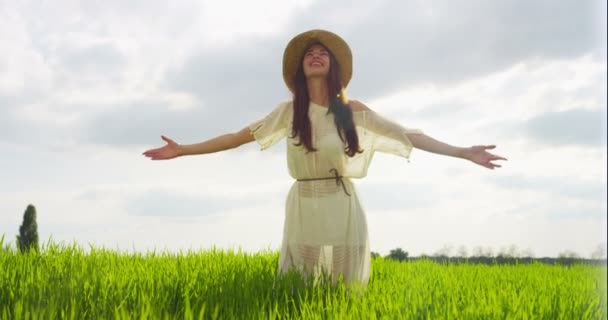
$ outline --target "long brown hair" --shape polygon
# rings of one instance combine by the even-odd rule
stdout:
[[[339,136],[342,141],[348,143],[344,151],[348,156],[352,157],[357,153],[361,153],[357,132],[354,125],[352,111],[348,105],[343,103],[339,96],[342,86],[340,78],[340,65],[328,49],[330,60],[330,67],[327,79],[328,92],[330,103],[328,110],[328,114],[333,112],[336,126]],[[294,145],[304,145],[308,152],[318,151],[312,146],[312,136],[311,123],[308,114],[310,101],[306,79],[301,61],[295,76],[295,89],[293,102],[294,112],[292,127],[292,138],[299,137],[299,142]]]

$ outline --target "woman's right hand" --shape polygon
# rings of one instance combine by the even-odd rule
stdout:
[[[168,138],[164,136],[161,136],[162,140],[164,140],[168,144],[160,148],[152,149],[143,152],[144,156],[151,158],[151,160],[166,160],[175,158],[180,156],[180,148],[179,144]]]

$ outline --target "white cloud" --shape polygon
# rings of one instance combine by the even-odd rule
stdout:
[[[222,1],[216,1],[211,0],[203,2],[204,9],[200,18],[200,27],[204,33],[203,41],[205,46],[233,46],[244,39],[255,37],[274,35],[279,35],[288,24],[291,19],[301,11],[310,6],[313,1],[307,0],[283,1],[273,1],[255,2],[234,0]]]

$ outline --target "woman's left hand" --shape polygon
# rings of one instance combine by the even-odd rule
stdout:
[[[476,146],[473,146],[465,149],[463,153],[463,158],[471,161],[477,164],[492,170],[496,167],[501,167],[501,165],[495,164],[491,161],[498,160],[507,160],[506,158],[496,155],[490,153],[485,150],[489,149],[493,149],[497,146],[493,145],[480,145]]]

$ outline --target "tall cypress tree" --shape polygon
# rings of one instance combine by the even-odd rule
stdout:
[[[23,222],[19,229],[20,235],[17,236],[17,244],[20,251],[23,252],[29,251],[31,249],[38,250],[38,238],[36,218],[36,210],[34,206],[30,204],[27,208],[24,214]]]

